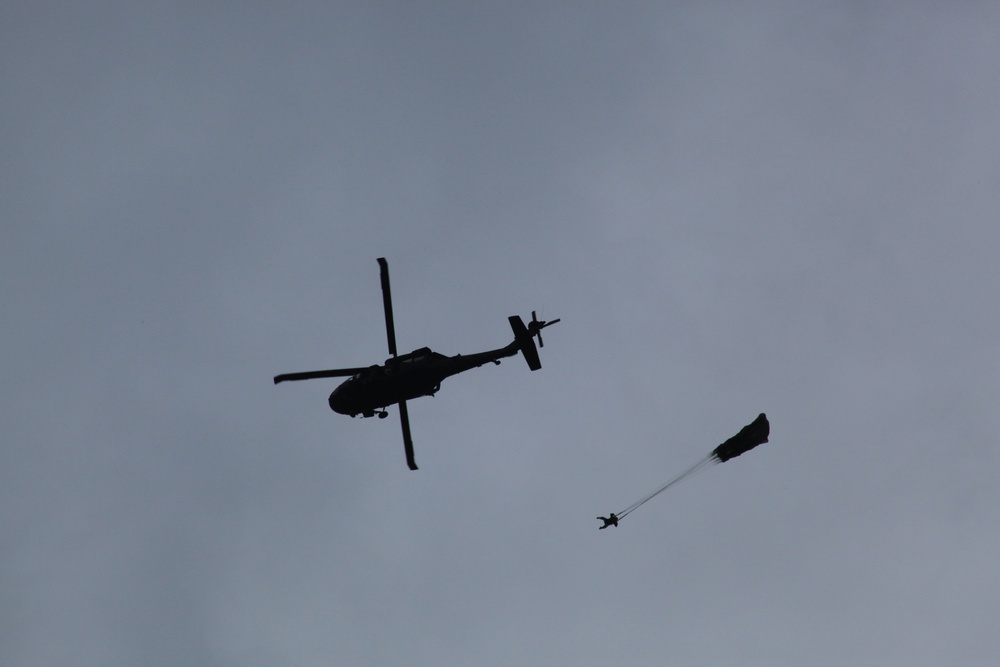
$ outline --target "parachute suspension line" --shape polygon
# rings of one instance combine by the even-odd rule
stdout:
[[[619,520],[623,518],[656,496],[665,491],[673,485],[699,472],[703,469],[718,462],[719,461],[711,453],[666,484],[631,505],[617,514]]]

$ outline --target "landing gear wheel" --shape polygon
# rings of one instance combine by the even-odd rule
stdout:
[[[377,414],[380,419],[384,419],[388,416],[388,412],[383,410],[383,411],[378,412]]]

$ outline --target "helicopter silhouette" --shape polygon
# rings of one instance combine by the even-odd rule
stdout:
[[[542,365],[533,339],[537,338],[539,347],[544,347],[540,331],[560,321],[556,319],[551,321],[538,320],[535,311],[527,326],[518,315],[509,316],[508,320],[514,335],[514,340],[506,346],[482,352],[465,355],[446,356],[423,347],[401,356],[397,353],[388,266],[385,258],[378,258],[389,355],[393,355],[381,365],[280,374],[274,377],[274,383],[333,377],[350,377],[330,393],[328,403],[333,411],[343,415],[385,418],[388,414],[386,407],[398,404],[403,439],[408,468],[418,470],[415,460],[406,400],[437,394],[444,379],[490,362],[499,365],[501,359],[521,353],[532,371],[540,369]]]

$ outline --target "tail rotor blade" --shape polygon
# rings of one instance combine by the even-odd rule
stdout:
[[[397,352],[395,336],[394,323],[388,267],[387,262],[385,258],[378,258],[377,261],[380,267],[380,274],[387,338],[389,352],[393,357],[397,356]]]

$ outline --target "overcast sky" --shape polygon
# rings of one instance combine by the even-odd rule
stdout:
[[[1000,658],[1000,453],[1000,263],[1000,11],[995,3],[217,3],[6,3],[0,11],[0,374],[0,664],[16,666],[531,665],[994,666]],[[390,261],[399,348],[466,354],[509,343],[509,314],[563,320],[547,331],[538,373],[517,357],[446,380],[439,395],[409,404],[419,472],[407,471],[397,420],[351,420],[326,407],[337,379],[272,385],[275,373],[380,363],[387,355],[376,257]],[[695,462],[762,412],[771,418],[770,443],[680,484],[604,532],[594,517],[624,508]]]

